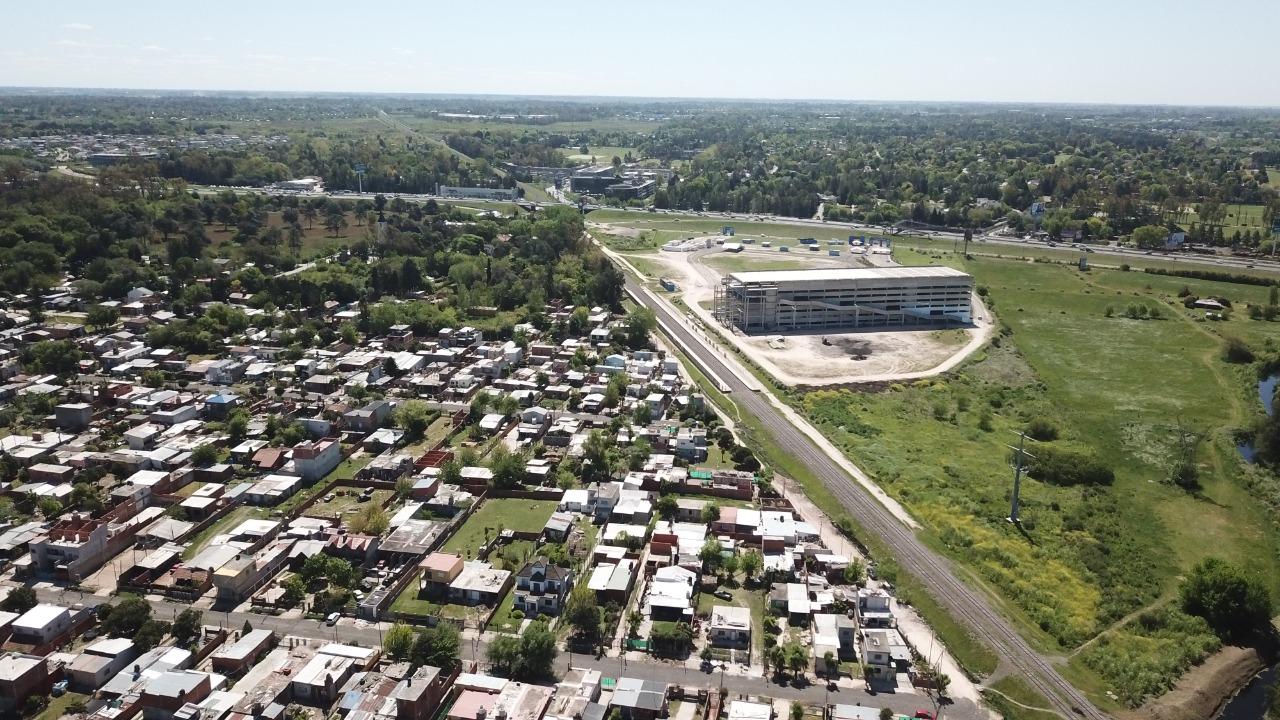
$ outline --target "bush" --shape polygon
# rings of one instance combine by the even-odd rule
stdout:
[[[1225,339],[1222,358],[1227,362],[1234,364],[1245,364],[1253,362],[1256,359],[1254,353],[1244,341],[1236,337],[1229,337]]]
[[[1114,472],[1094,455],[1046,447],[1035,449],[1035,457],[1028,457],[1027,471],[1034,478],[1044,483],[1062,486],[1089,485],[1111,485],[1114,481]]]
[[[1059,436],[1058,429],[1047,419],[1040,417],[1036,417],[1029,421],[1025,430],[1026,434],[1033,439],[1042,442],[1047,442],[1056,440]]]
[[[1271,600],[1267,586],[1260,578],[1217,558],[1207,558],[1195,566],[1180,589],[1180,597],[1183,609],[1188,614],[1204,618],[1224,642],[1236,642],[1249,639],[1270,625]]]

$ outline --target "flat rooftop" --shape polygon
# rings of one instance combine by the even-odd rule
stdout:
[[[736,281],[746,283],[773,283],[803,281],[824,282],[835,281],[886,280],[910,278],[964,278],[970,276],[966,273],[946,266],[922,266],[918,267],[854,268],[798,270],[748,271],[731,273],[727,276]]]

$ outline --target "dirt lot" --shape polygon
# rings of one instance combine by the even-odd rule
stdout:
[[[817,335],[795,333],[786,335],[740,336],[737,343],[746,348],[753,359],[777,377],[792,376],[798,384],[828,384],[854,381],[863,376],[925,371],[940,364],[968,342],[968,333],[964,330],[927,331],[857,332]]]
[[[1258,672],[1265,668],[1266,664],[1255,649],[1227,646],[1187,672],[1169,692],[1151,701],[1129,716],[1151,718],[1159,720],[1198,720],[1215,717],[1236,691],[1243,687]]]
[[[645,254],[637,269],[653,276],[652,266],[663,268],[660,272],[678,282],[680,298],[696,316],[699,325],[719,331],[722,340],[731,342],[783,384],[818,386],[919,377],[948,368],[978,347],[990,330],[990,317],[985,308],[975,302],[976,328],[951,330],[897,330],[815,334],[789,333],[780,344],[777,334],[746,336],[719,325],[709,314],[715,286],[719,284],[727,266],[737,269],[752,269],[753,263],[765,267],[780,260],[804,262],[806,268],[864,267],[863,257],[844,252],[837,258],[817,253],[779,253],[775,250],[749,246],[741,253],[729,255],[719,247],[691,253],[658,252]],[[876,265],[888,265],[888,255],[878,255],[867,261]]]

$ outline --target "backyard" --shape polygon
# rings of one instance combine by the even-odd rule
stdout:
[[[325,497],[330,499],[322,499],[311,506],[305,513],[308,517],[339,519],[345,515],[353,513],[366,506],[372,504],[380,507],[394,494],[392,490],[378,489],[374,490],[371,499],[362,502],[360,498],[363,488],[338,487]]]
[[[557,506],[557,502],[552,500],[530,500],[510,498],[486,500],[441,548],[442,552],[455,553],[472,559],[482,545],[505,529],[521,532],[540,533]]]

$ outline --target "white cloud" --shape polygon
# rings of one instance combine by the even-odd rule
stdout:
[[[393,48],[392,51],[398,55],[403,56],[410,56],[416,54],[416,51],[411,49],[399,48]]]
[[[165,51],[166,48],[156,45],[146,45],[141,47],[142,50],[147,51]]]
[[[63,29],[81,31],[89,31],[93,30],[93,26],[88,24],[75,22],[76,23],[66,23],[61,26]]]
[[[73,47],[77,48],[90,47],[87,43],[66,39],[61,39],[54,42],[54,45],[65,47]]]

